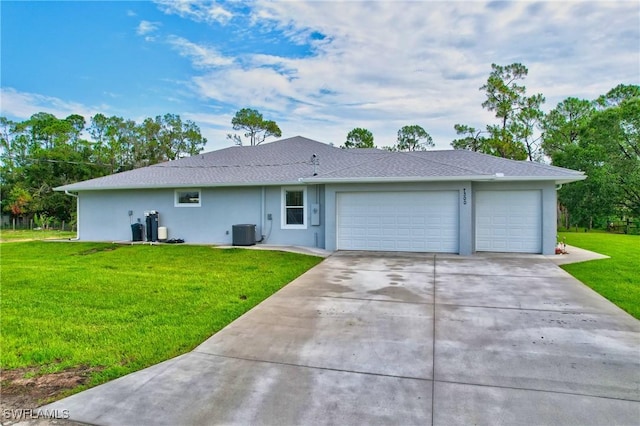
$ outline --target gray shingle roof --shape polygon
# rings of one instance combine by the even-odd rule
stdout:
[[[63,186],[55,189],[73,191],[145,188],[268,185],[302,183],[343,182],[371,182],[388,180],[407,181],[487,180],[497,178],[497,174],[503,174],[499,178],[503,180],[549,180],[561,183],[584,179],[581,172],[535,163],[509,160],[464,150],[429,151],[419,152],[391,152],[374,149],[354,149],[346,150],[298,136],[253,147],[243,147],[235,146],[186,158]],[[317,155],[319,164],[316,168],[317,175],[313,176],[314,168],[310,160],[313,154]]]

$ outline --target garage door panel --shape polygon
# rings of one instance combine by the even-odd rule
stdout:
[[[364,217],[363,222],[368,226],[378,227],[382,226],[381,222],[379,218],[369,217],[365,218]]]
[[[396,222],[399,225],[410,225],[411,223],[411,218],[407,216],[398,216]]]
[[[457,191],[427,191],[423,192],[380,192],[338,193],[337,198],[337,249],[350,250],[420,251],[449,252],[458,253],[458,236],[459,220]],[[371,229],[367,234],[367,241],[352,238],[351,228],[360,229]]]
[[[380,219],[379,220],[382,225],[389,226],[389,225],[391,226],[395,225],[395,218],[383,216],[378,218]]]
[[[524,191],[478,191],[475,196],[476,232],[476,251],[512,252],[541,253],[542,216],[541,195],[540,190],[528,190]]]

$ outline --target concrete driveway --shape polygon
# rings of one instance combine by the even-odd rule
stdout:
[[[72,420],[94,424],[117,425],[257,424],[278,425],[353,424],[440,425],[504,424],[631,425],[640,423],[640,323],[589,289],[541,255],[480,255],[469,257],[446,255],[370,253],[336,253],[187,354],[51,404],[46,409],[69,410]]]

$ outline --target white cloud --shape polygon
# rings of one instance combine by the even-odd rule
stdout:
[[[493,63],[505,65],[518,61],[530,68],[525,84],[530,94],[541,92],[547,97],[547,111],[568,96],[592,99],[620,83],[640,84],[640,33],[637,22],[640,6],[637,2],[492,2],[466,1],[280,2],[258,0],[249,4],[161,0],[156,2],[163,13],[184,17],[186,27],[171,27],[172,36],[162,39],[180,55],[190,60],[195,71],[185,74],[184,81],[167,83],[172,89],[170,103],[183,109],[177,113],[198,123],[209,140],[208,150],[230,145],[224,136],[231,131],[230,121],[234,111],[243,107],[258,108],[266,118],[276,120],[286,137],[300,134],[326,142],[342,143],[348,131],[357,126],[371,129],[379,146],[394,144],[398,128],[408,124],[420,124],[433,136],[438,148],[447,148],[455,135],[453,124],[460,123],[481,127],[492,122],[492,115],[480,107],[485,95],[478,89],[487,79]],[[48,111],[60,116],[76,113],[91,115],[99,110],[82,104],[6,88],[2,90],[2,114],[24,119],[37,111]],[[140,36],[156,37],[161,23],[144,20],[136,27]],[[224,25],[208,29],[191,21],[202,23]],[[194,38],[193,25],[200,31]]]
[[[440,66],[433,60],[436,52],[430,45],[422,45],[421,33],[408,34],[412,37],[386,33],[381,35],[364,25],[358,29],[352,24],[361,13],[361,4],[342,4],[344,9],[328,16],[317,11],[308,15],[321,15],[325,18],[309,19],[316,25],[313,30],[297,29],[291,20],[287,21],[286,32],[299,41],[300,34],[319,31],[332,41],[315,41],[315,54],[309,57],[291,58],[261,54],[248,55],[235,62],[233,66],[225,66],[192,78],[195,86],[201,95],[224,103],[255,107],[277,119],[286,135],[293,136],[297,130],[308,133],[317,127],[320,140],[333,140],[339,144],[350,129],[357,126],[369,127],[383,146],[394,144],[396,130],[403,125],[417,123],[440,132],[450,133],[454,122],[447,122],[444,130],[442,116],[460,111],[467,105],[461,97],[444,97],[434,85],[433,74],[446,74],[448,68]],[[452,69],[451,73],[478,76],[486,71],[467,61],[465,55],[454,51],[442,50],[440,62]],[[389,13],[376,4],[371,16],[382,21],[366,24],[373,27],[384,28],[384,18]],[[460,86],[461,80],[454,80],[450,84],[451,89],[468,90]],[[479,109],[481,101],[479,97],[473,108]],[[476,95],[479,84],[470,90]],[[274,11],[267,11],[264,16],[273,16]]]
[[[124,95],[117,93],[116,93],[109,91],[104,91],[103,94],[108,97],[113,98],[120,98]]]
[[[225,24],[233,18],[233,13],[223,7],[215,2],[198,0],[155,0],[155,2],[165,14],[175,14],[183,18],[187,18],[199,22],[216,23]]]
[[[226,134],[233,132],[231,128],[231,124],[232,114],[221,114],[214,111],[206,112],[186,112],[180,115],[183,119],[190,120],[196,123],[200,129],[202,135],[208,140],[204,151],[210,151],[228,147],[232,144],[226,138]]]
[[[157,31],[161,23],[142,20],[139,24],[136,30],[137,34],[139,35],[143,35],[147,36],[152,33]],[[150,37],[145,37],[148,38]]]
[[[260,1],[252,6],[251,29],[268,37],[276,30],[292,43],[309,45],[313,54],[294,58],[261,53],[245,54],[233,62],[193,77],[194,86],[200,95],[224,104],[256,107],[280,124],[286,136],[315,133],[320,140],[341,142],[352,127],[366,127],[373,131],[379,146],[392,144],[400,127],[407,124],[420,124],[430,132],[440,148],[447,148],[455,135],[453,124],[463,123],[481,127],[492,122],[492,115],[480,107],[485,95],[477,89],[487,80],[492,63],[507,64],[520,61],[531,70],[524,83],[530,94],[541,92],[547,97],[547,111],[569,95],[592,99],[620,83],[639,83],[640,67],[638,16],[640,6],[633,2],[503,2],[280,2]]]
[[[88,106],[78,102],[66,101],[56,97],[46,96],[39,94],[18,91],[12,88],[0,88],[0,115],[19,120],[27,119],[32,115],[39,112],[45,112],[50,113],[59,118],[63,118],[73,114],[78,114],[88,118],[100,112],[105,113],[110,109],[108,105]]]
[[[194,66],[198,68],[206,68],[230,65],[234,62],[232,58],[225,57],[218,52],[214,47],[199,45],[195,43],[191,42],[184,38],[173,35],[167,38],[168,43],[179,52],[180,55],[190,58]]]

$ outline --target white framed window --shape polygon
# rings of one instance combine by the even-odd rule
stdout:
[[[283,187],[281,194],[281,209],[282,213],[281,218],[281,229],[307,229],[307,216],[306,187]]]
[[[174,207],[201,207],[201,189],[176,189],[174,192]]]

